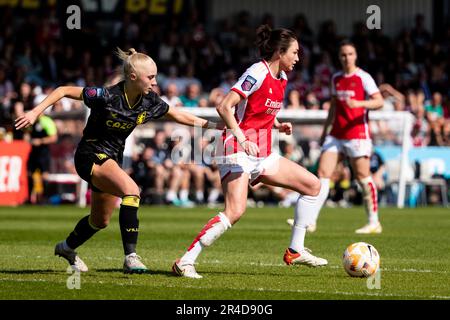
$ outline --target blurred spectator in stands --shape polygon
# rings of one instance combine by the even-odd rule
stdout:
[[[305,105],[307,110],[319,110],[320,108],[320,102],[314,92],[308,92],[305,98]]]
[[[51,173],[62,173],[77,174],[74,163],[73,159],[75,151],[76,146],[74,142],[73,136],[69,134],[60,134],[58,139],[58,143],[53,144],[49,145],[51,157],[50,170]]]
[[[425,18],[423,14],[417,14],[415,18],[415,25],[411,32],[411,37],[413,42],[414,48],[414,54],[415,62],[424,63],[430,48],[429,47],[431,39],[431,35],[425,28]]]
[[[178,92],[180,94],[185,92],[187,84],[186,80],[180,76],[179,75],[179,71],[178,67],[174,64],[168,68],[168,75],[161,81],[160,81],[162,88],[162,89],[165,93],[167,90],[167,86],[172,83],[173,83],[177,86]]]
[[[178,33],[173,31],[164,37],[163,36],[163,41],[159,47],[158,62],[162,68],[165,68],[172,64],[176,64],[179,66],[183,66],[187,64],[188,60],[185,51],[184,47],[181,45]]]
[[[30,42],[24,42],[24,47],[22,53],[18,55],[16,62],[16,66],[23,71],[25,76],[24,81],[35,84],[42,85],[43,81],[41,77],[42,65],[39,59]]]
[[[13,113],[12,118],[16,118],[19,116],[23,115],[26,111],[30,110],[35,106],[33,105],[34,97],[31,86],[28,82],[23,82],[20,86],[19,93],[16,99],[14,99],[13,106]],[[23,131],[13,130],[14,139],[23,139]]]
[[[411,132],[413,147],[419,147],[428,146],[430,139],[430,127],[426,119],[425,114],[425,110],[423,105],[419,104],[416,109],[415,116],[416,119]]]
[[[201,163],[190,163],[188,166],[194,183],[195,193],[195,202],[202,205],[205,201],[205,193],[208,184],[211,188],[208,193],[208,197],[207,202],[209,206],[213,206],[217,204],[217,200],[221,192],[221,183],[218,168],[215,164],[211,154],[204,152],[211,140],[205,137],[197,140],[195,143],[199,143],[199,148],[202,152],[202,159]]]
[[[46,186],[45,181],[50,170],[51,155],[49,145],[56,143],[58,138],[56,126],[53,120],[49,117],[41,114],[31,129],[30,136],[30,144],[32,146],[27,165],[30,184],[30,202],[34,204],[43,202],[45,194]]]
[[[315,66],[314,69],[314,75],[318,77],[318,83],[320,83],[320,87],[324,87],[329,88],[331,78],[335,71],[335,68],[333,67],[329,52],[322,52],[322,53],[318,62]],[[329,94],[319,99],[327,99],[331,96]]]
[[[224,79],[219,86],[225,93],[225,94],[228,93],[237,81],[238,80],[237,77],[235,70],[231,69],[226,72],[224,76]]]
[[[450,119],[446,119],[444,123],[443,129],[442,131],[443,141],[445,146],[450,146]]]
[[[287,105],[287,109],[305,109],[305,106],[301,103],[300,94],[298,90],[294,89],[291,89],[288,94]]]
[[[329,53],[331,58],[334,59],[334,65],[338,65],[338,52],[339,44],[341,37],[337,33],[336,23],[332,20],[327,20],[321,23],[317,39],[317,42],[321,50]]]
[[[443,121],[443,116],[444,116],[443,112],[442,101],[442,95],[438,92],[434,92],[432,96],[432,100],[427,102],[425,106],[426,116],[428,122],[431,123],[437,122],[439,126],[442,125]]]
[[[182,95],[180,98],[182,103],[184,107],[206,107],[207,105],[207,100],[201,96],[201,86],[196,83],[192,83],[187,86],[185,95]]]
[[[431,146],[445,146],[445,143],[443,135],[443,126],[441,126],[439,122],[435,121],[431,122],[430,123],[431,130],[430,133],[430,140],[428,145]]]
[[[308,94],[313,93],[315,97],[319,102],[322,101],[328,100],[331,98],[330,83],[329,81],[324,84],[321,78],[318,74],[314,74],[313,78],[313,82],[312,85]]]
[[[80,62],[75,53],[75,48],[71,45],[66,45],[64,48],[64,53],[61,62],[61,78],[60,80],[64,83],[70,82],[77,83],[81,75],[81,71],[79,68]]]
[[[295,15],[293,24],[290,30],[294,31],[297,36],[298,39],[301,39],[301,42],[311,50],[313,47],[314,36],[312,31],[305,16],[305,15],[300,13],[300,14]]]
[[[157,167],[162,165],[156,164],[152,160],[154,156],[155,150],[150,147],[145,147],[143,151],[136,155],[131,165],[130,175],[137,184],[141,190],[141,194],[143,199],[142,203],[149,203],[162,204],[163,202],[164,185],[158,185],[159,180],[164,182],[166,171],[161,172]],[[156,193],[152,196],[150,188],[154,185],[156,189]]]
[[[181,100],[178,95],[178,89],[176,83],[171,82],[167,84],[167,87],[165,91],[166,93],[165,95],[161,96],[161,99],[171,106],[174,107],[179,107],[183,105],[182,101]]]
[[[6,66],[0,64],[0,127],[12,126],[11,110],[14,98],[17,95],[15,94],[12,82],[6,78]]]

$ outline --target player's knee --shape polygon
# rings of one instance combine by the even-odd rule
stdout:
[[[139,188],[137,184],[133,182],[134,183],[127,184],[129,185],[124,186],[123,191],[124,196],[135,196],[139,197],[140,193],[140,192]]]
[[[312,196],[318,196],[318,195],[320,192],[321,187],[321,183],[319,179],[314,179],[310,187],[310,192]]]

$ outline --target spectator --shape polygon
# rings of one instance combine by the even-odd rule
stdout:
[[[186,90],[186,94],[181,96],[180,98],[182,103],[184,107],[204,107],[208,104],[207,103],[206,99],[202,98],[201,95],[201,87],[196,83],[192,83],[188,85]]]
[[[179,107],[183,105],[182,101],[181,100],[178,95],[178,89],[176,84],[174,83],[168,83],[166,91],[166,95],[164,95],[160,98],[163,100],[168,104],[173,107]]]
[[[430,123],[437,122],[440,126],[442,123],[443,117],[442,96],[439,92],[434,92],[432,96],[432,98],[431,102],[430,102],[425,105],[426,117],[428,122]]]
[[[32,127],[30,135],[30,142],[32,147],[27,165],[31,191],[30,198],[31,204],[42,203],[44,199],[46,187],[45,181],[48,175],[50,168],[50,162],[51,162],[49,145],[57,142],[57,131],[53,120],[49,117],[41,114]]]

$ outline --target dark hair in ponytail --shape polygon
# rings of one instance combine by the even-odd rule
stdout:
[[[295,33],[290,30],[282,28],[273,30],[267,25],[262,25],[258,27],[256,34],[256,45],[260,52],[261,57],[266,60],[270,60],[275,52],[279,50],[281,53],[286,52],[290,45],[293,40],[297,40]]]

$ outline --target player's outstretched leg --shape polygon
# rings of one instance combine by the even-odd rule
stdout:
[[[91,215],[87,215],[79,221],[74,229],[67,238],[67,239],[59,243],[55,247],[55,255],[65,258],[73,269],[77,271],[83,272],[87,272],[88,268],[86,265],[77,254],[75,250],[95,234],[95,233],[101,229],[93,225],[90,221]]]
[[[208,221],[194,240],[182,258],[177,260],[172,266],[172,270],[175,275],[191,278],[202,278],[202,276],[197,273],[195,269],[194,264],[204,247],[210,246],[216,240],[227,230],[232,226],[228,218],[221,212],[220,213]]]
[[[310,250],[304,247],[304,241],[308,225],[309,225],[313,216],[315,202],[317,201],[317,196],[300,196],[297,202],[294,221],[292,229],[291,242],[289,248],[286,249],[283,259],[287,265],[292,265],[296,264],[305,265],[312,267],[318,267],[328,265],[328,260],[312,255]]]
[[[141,262],[142,258],[136,254],[136,247],[139,229],[139,221],[137,217],[137,213],[139,206],[140,199],[139,196],[133,195],[123,196],[119,214],[119,221],[125,257],[123,267],[124,273],[144,273],[148,271],[147,267]]]

